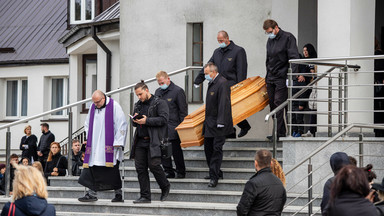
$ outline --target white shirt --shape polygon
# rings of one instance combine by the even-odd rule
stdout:
[[[95,109],[94,116],[93,128],[92,141],[92,149],[91,154],[89,160],[89,166],[105,166],[105,108],[101,109],[102,110]],[[114,100],[114,108],[113,112],[114,124],[114,141],[113,146],[118,146],[123,147],[125,146],[127,131],[127,122],[123,111],[120,105]],[[122,161],[123,155],[122,148],[114,148],[114,153],[113,164],[116,165],[116,160]],[[85,123],[84,127],[87,134],[88,134],[90,115],[91,108],[90,107]],[[107,104],[110,102],[110,98],[106,96]]]

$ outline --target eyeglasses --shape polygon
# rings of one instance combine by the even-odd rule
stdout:
[[[274,28],[269,32],[265,31],[266,36],[267,35],[273,33],[274,29]]]

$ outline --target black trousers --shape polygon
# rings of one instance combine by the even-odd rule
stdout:
[[[184,159],[183,152],[180,145],[181,142],[180,139],[176,139],[178,140],[170,140],[170,141],[172,144],[172,154],[174,161],[176,169],[176,171],[178,174],[185,175],[185,164]],[[174,174],[174,172],[172,164],[172,159],[170,156],[169,158],[163,159],[162,160],[162,164],[164,169],[166,173],[169,173]]]
[[[145,146],[140,145],[135,148],[135,165],[136,171],[138,175],[138,179],[140,187],[140,196],[151,200],[150,182],[148,168],[153,174],[160,188],[163,189],[170,184],[166,177],[163,169],[161,166],[161,158],[151,158],[150,155],[149,145]],[[139,139],[138,142],[146,142],[143,140]]]
[[[221,175],[222,177],[222,173],[220,169],[221,167],[223,156],[223,151],[222,149],[225,142],[225,136],[220,136],[218,137],[205,137],[204,140],[204,149],[206,157],[207,164],[209,168],[209,171],[210,179],[213,179],[218,180]]]
[[[274,83],[267,83],[267,90],[269,98],[270,109],[271,111],[278,107],[281,104],[287,100],[288,96],[288,91],[285,80],[282,80],[282,81]],[[283,109],[276,113],[277,123],[277,135],[280,137],[285,137],[286,135],[286,129],[284,119],[284,112],[286,112],[286,108]]]

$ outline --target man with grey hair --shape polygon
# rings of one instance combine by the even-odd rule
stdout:
[[[250,215],[281,215],[284,205],[286,201],[286,191],[280,179],[273,174],[270,168],[272,156],[271,152],[265,149],[260,149],[262,150],[257,151],[255,157],[255,166],[257,173],[251,177],[249,181],[245,184],[244,190],[239,203],[237,207],[237,215],[241,216]]]
[[[225,137],[233,132],[233,124],[231,107],[230,88],[226,79],[222,75],[218,73],[218,68],[212,63],[208,63],[204,68],[205,79],[209,81],[206,98],[205,120],[203,125],[204,145],[204,149],[209,170],[209,175],[210,181],[208,185],[210,187],[216,187],[219,178],[223,176],[223,175],[220,169],[223,156],[222,148],[225,142]]]
[[[247,77],[247,59],[245,49],[237,45],[231,40],[229,40],[228,32],[222,30],[217,33],[217,40],[219,44],[219,48],[215,49],[214,53],[208,62],[212,62],[218,67],[218,71],[223,77],[227,79],[229,87],[246,79]],[[237,124],[241,129],[240,134],[239,132],[238,137],[242,137],[246,135],[251,128],[247,120],[243,120],[243,121]],[[203,68],[199,74],[196,78],[194,82],[196,88],[205,80]],[[235,138],[236,134],[230,136],[230,138]]]

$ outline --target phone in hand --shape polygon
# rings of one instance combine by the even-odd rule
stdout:
[[[143,115],[139,114],[133,116],[131,115],[129,115],[131,119],[136,120],[143,118]]]

